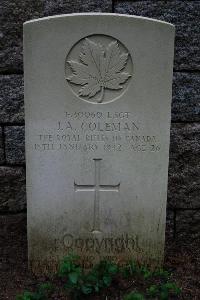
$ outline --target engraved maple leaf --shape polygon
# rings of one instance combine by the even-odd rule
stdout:
[[[131,75],[127,72],[122,72],[126,65],[128,57],[128,53],[121,53],[119,46],[117,41],[110,42],[106,48],[100,43],[97,43],[87,38],[84,41],[82,48],[82,51],[79,56],[79,61],[75,60],[71,60],[67,61],[72,71],[72,75],[66,78],[69,81],[74,84],[82,86],[79,91],[79,95],[85,97],[91,98],[100,92],[100,96],[97,102],[100,103],[103,101],[104,93],[104,89],[118,90],[123,88],[122,84],[126,82]]]

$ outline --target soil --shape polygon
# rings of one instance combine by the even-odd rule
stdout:
[[[18,214],[16,215],[8,215],[0,216],[0,300],[14,300],[16,295],[26,290],[34,290],[39,283],[47,279],[43,277],[37,278],[28,271],[27,256],[27,246],[26,223],[26,214]],[[175,239],[171,236],[167,234],[165,252],[165,269],[173,272],[173,280],[183,289],[179,299],[184,300],[200,300],[200,239],[191,239],[191,237],[180,237]],[[132,282],[124,282],[121,286],[114,282],[112,286],[102,294],[99,296],[94,296],[90,297],[90,300],[105,300],[107,295],[107,300],[122,300],[122,295],[132,289]],[[57,293],[53,299],[56,300],[71,300],[67,297]]]

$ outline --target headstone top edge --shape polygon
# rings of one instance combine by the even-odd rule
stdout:
[[[175,25],[174,25],[171,23],[156,19],[133,15],[124,14],[112,13],[100,13],[91,12],[87,13],[79,13],[63,14],[51,16],[44,17],[31,20],[24,22],[23,25],[25,27],[29,25],[29,24],[33,24],[46,21],[62,18],[66,18],[82,17],[87,16],[92,17],[96,16],[101,17],[108,17],[112,16],[113,17],[122,19],[123,18],[139,20],[144,21],[153,22],[167,26],[171,27],[171,28],[175,29]]]

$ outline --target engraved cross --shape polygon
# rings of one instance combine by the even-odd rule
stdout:
[[[75,192],[88,191],[95,192],[94,203],[94,211],[93,224],[93,228],[92,232],[95,233],[100,232],[100,217],[99,208],[100,192],[106,191],[108,192],[110,191],[119,192],[120,184],[121,183],[119,183],[115,185],[104,185],[100,184],[100,176],[101,160],[103,159],[93,159],[95,164],[95,181],[94,185],[79,185],[74,182],[74,186]]]

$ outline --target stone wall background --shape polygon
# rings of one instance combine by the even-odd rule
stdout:
[[[0,7],[0,215],[21,213],[26,211],[25,181],[24,125],[23,76],[22,37],[22,22],[35,18],[51,15],[78,12],[110,12],[139,15],[159,19],[176,24],[176,42],[174,72],[170,156],[169,175],[167,227],[167,231],[175,237],[187,238],[200,236],[200,101],[199,97],[200,91],[200,36],[199,32],[200,8],[200,1],[170,0],[157,1],[149,0],[134,1],[112,0],[11,0],[0,0]]]

